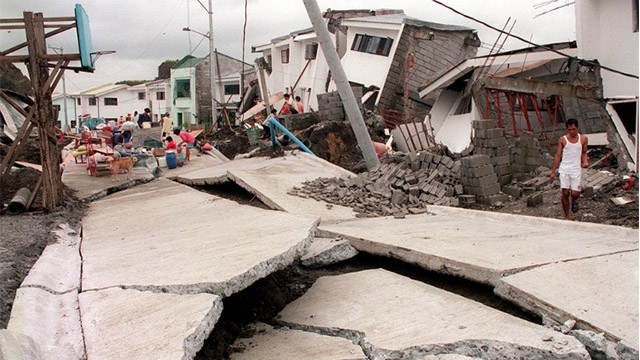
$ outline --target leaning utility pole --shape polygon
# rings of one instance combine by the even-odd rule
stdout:
[[[217,76],[216,59],[214,59],[215,54],[213,25],[213,21],[212,0],[209,0],[208,4],[209,24],[209,43],[210,81],[211,101],[212,111],[212,127],[217,130],[217,121],[218,117],[217,106],[217,101],[218,97],[216,93],[216,88],[215,83]]]
[[[379,160],[370,137],[346,75],[339,58],[335,46],[331,40],[329,32],[323,19],[319,8],[315,0],[303,0],[303,1],[321,47],[335,81],[337,89],[345,107],[345,111],[355,135],[359,146],[362,152],[368,169],[372,170],[379,166]]]

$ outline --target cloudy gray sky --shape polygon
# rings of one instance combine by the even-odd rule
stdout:
[[[181,58],[191,52],[196,56],[205,56],[208,52],[208,42],[199,35],[182,31],[187,26],[204,33],[208,32],[208,15],[197,0],[123,0],[95,1],[81,2],[89,16],[94,51],[115,50],[115,54],[103,56],[97,61],[95,73],[79,73],[67,72],[67,92],[74,92],[94,86],[126,79],[153,79],[157,74],[157,67],[163,60]],[[512,33],[537,43],[545,43],[575,40],[575,17],[573,4],[534,19],[535,14],[567,3],[569,0],[560,0],[540,10],[533,7],[544,0],[491,0],[483,1],[461,0],[442,0],[448,5],[501,29],[509,17],[517,21]],[[251,64],[257,55],[250,52],[251,46],[267,43],[271,39],[311,25],[301,0],[248,0],[245,60]],[[317,0],[320,9],[377,9],[384,8],[403,9],[407,15],[427,21],[468,26],[476,29],[482,41],[489,47],[496,41],[497,33],[450,11],[429,0]],[[240,59],[242,55],[242,41],[244,8],[242,0],[213,1],[215,46],[219,51]],[[0,0],[0,18],[20,18],[23,11],[42,12],[45,17],[62,16],[73,16],[76,0]],[[64,48],[65,53],[78,52],[74,29],[48,39],[47,46]],[[1,30],[0,35],[0,50],[24,41],[24,30]],[[526,45],[514,40],[507,42],[505,49],[521,48]],[[206,6],[208,0],[201,0]]]

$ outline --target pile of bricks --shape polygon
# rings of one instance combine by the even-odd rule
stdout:
[[[550,168],[553,166],[554,157],[542,148],[532,132],[524,132],[520,134],[520,138],[515,141],[511,148],[511,152],[512,172],[515,174],[521,174],[533,172],[537,167],[544,166]]]
[[[393,164],[382,164],[379,169],[375,171],[362,173],[355,177],[349,178],[322,178],[304,183],[302,188],[294,188],[288,192],[289,194],[353,208],[358,217],[369,217],[393,215],[397,217],[402,217],[410,213],[414,214],[426,212],[426,205],[431,204],[449,206],[457,206],[459,202],[457,196],[463,194],[463,187],[459,180],[459,165],[449,157],[423,152],[410,156],[409,161]]]
[[[318,110],[318,115],[321,121],[344,121],[346,117],[342,101],[337,91],[317,95],[319,111]],[[364,108],[361,101],[363,94],[362,87],[352,87],[355,97],[361,112],[364,114]]]
[[[474,195],[477,202],[487,205],[494,205],[499,202],[504,202],[508,200],[508,197],[500,192],[501,188],[498,182],[498,177],[495,172],[488,155],[479,154],[470,156],[461,159],[461,178],[465,194]]]
[[[474,131],[473,143],[474,147],[474,154],[481,154],[490,156],[490,163],[494,166],[494,171],[497,176],[498,182],[501,185],[509,184],[512,180],[512,173],[509,144],[504,135],[504,129],[500,128],[496,120],[477,120],[472,123]]]

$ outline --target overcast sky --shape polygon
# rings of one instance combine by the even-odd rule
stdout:
[[[157,66],[166,59],[179,59],[191,52],[196,56],[208,55],[208,41],[198,34],[181,31],[186,26],[203,33],[208,33],[208,14],[196,0],[120,0],[81,2],[89,17],[94,51],[115,50],[115,54],[102,56],[97,62],[95,73],[79,73],[67,72],[67,92],[74,92],[94,86],[121,80],[154,79],[157,75]],[[544,0],[491,0],[483,1],[461,0],[443,0],[447,5],[501,29],[509,17],[516,22],[513,33],[537,43],[546,43],[575,40],[575,7],[571,5],[534,19],[535,14],[566,4],[569,0],[560,0],[540,10],[533,7]],[[251,54],[251,46],[267,43],[271,39],[311,25],[302,0],[248,0],[245,60],[251,64],[258,54]],[[495,42],[498,33],[463,17],[429,0],[317,0],[320,9],[403,9],[407,15],[426,21],[467,26],[476,29],[481,40],[489,47]],[[244,9],[242,0],[213,1],[215,47],[221,52],[241,59]],[[45,17],[62,16],[73,16],[76,0],[0,0],[0,18],[21,18],[23,11],[42,12]],[[78,52],[74,29],[48,39],[47,46],[64,48],[65,53]],[[1,30],[0,35],[0,49],[5,49],[25,40],[23,30]],[[525,44],[514,40],[506,42],[505,49],[523,48]],[[206,7],[208,0],[201,0]],[[63,92],[60,85],[57,90]]]

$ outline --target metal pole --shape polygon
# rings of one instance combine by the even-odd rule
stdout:
[[[209,17],[209,46],[210,76],[211,105],[212,109],[212,127],[217,130],[217,120],[218,116],[217,107],[217,96],[215,83],[217,76],[216,62],[214,58],[215,53],[213,29],[213,21],[212,0],[208,0],[209,11],[208,9]]]
[[[368,169],[372,170],[378,167],[380,163],[377,155],[358,106],[344,70],[341,63],[334,45],[331,39],[320,10],[315,0],[303,0],[303,1],[321,47],[336,84],[339,93],[345,108],[345,111],[355,135],[359,146],[362,152]]]
[[[271,105],[269,102],[269,95],[267,91],[267,86],[263,68],[261,63],[256,62],[255,64],[258,70],[259,76],[259,84],[264,106],[266,110],[266,116],[268,117],[271,113]]]

